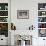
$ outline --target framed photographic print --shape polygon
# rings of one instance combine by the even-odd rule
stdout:
[[[17,10],[17,19],[29,19],[29,10]]]

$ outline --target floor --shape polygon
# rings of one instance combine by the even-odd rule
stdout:
[[[0,45],[1,46],[9,46],[7,45]]]

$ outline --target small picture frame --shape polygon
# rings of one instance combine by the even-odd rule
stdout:
[[[29,10],[17,10],[17,19],[29,19]]]

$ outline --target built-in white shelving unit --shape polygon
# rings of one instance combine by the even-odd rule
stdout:
[[[38,3],[38,26],[39,36],[42,37],[46,37],[46,3]],[[44,33],[43,34],[43,32],[44,32]]]
[[[5,35],[5,37],[8,37],[8,22],[9,24],[8,19],[9,19],[8,16],[8,3],[0,3],[0,28],[1,32],[0,30],[0,35]]]

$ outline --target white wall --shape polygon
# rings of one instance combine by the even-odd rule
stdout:
[[[45,3],[46,1],[46,0],[11,0],[11,22],[15,24],[18,31],[19,30],[26,30],[30,27],[28,26],[34,25],[35,27],[36,30],[38,26],[37,24],[39,22],[37,21],[38,9],[38,3],[43,2],[41,3]],[[17,19],[17,10],[29,10],[29,19]]]
[[[30,28],[28,27],[32,25],[32,24],[36,26],[37,24],[36,25],[37,21],[37,2],[30,0],[13,0],[15,1],[12,0],[11,3],[11,12],[12,18],[11,16],[12,23],[13,21],[16,26],[17,30],[27,30],[25,29]],[[29,10],[29,19],[17,19],[17,10]],[[32,2],[33,2],[33,3],[32,4]]]
[[[46,1],[46,0],[11,0],[11,22],[15,24],[17,29],[16,32],[18,30],[27,30],[30,25],[31,27],[32,23],[35,27],[35,30],[36,34],[34,36],[38,35],[38,29],[37,31],[38,23],[38,17],[37,19],[38,15],[38,3],[45,3]],[[17,19],[17,10],[29,10],[29,19]],[[34,38],[33,39],[33,45],[36,46],[41,46],[37,44],[39,43],[42,43],[43,45],[43,40],[40,40],[43,38],[37,38],[36,36],[37,40]],[[20,31],[18,31],[18,32],[19,32]],[[33,32],[33,34],[34,34],[34,33]]]

